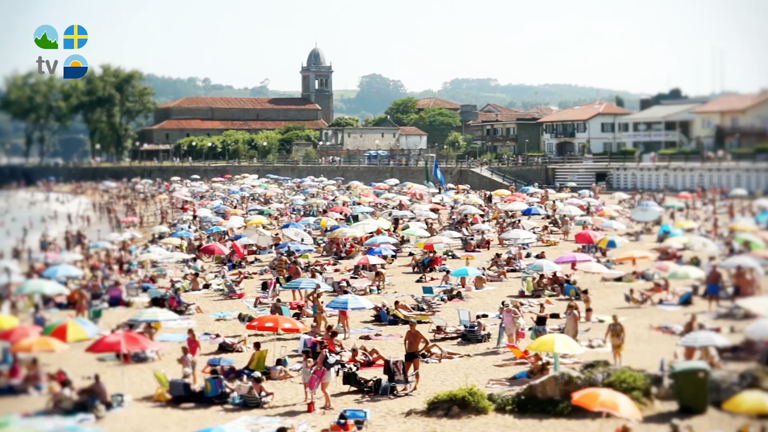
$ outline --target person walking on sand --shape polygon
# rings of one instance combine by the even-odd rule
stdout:
[[[612,351],[614,363],[616,365],[621,366],[622,360],[621,352],[625,341],[625,331],[623,325],[619,323],[618,316],[613,314],[612,318],[613,322],[608,327],[604,339],[604,344],[610,336],[610,342],[612,346]]]
[[[187,334],[188,336],[186,342],[190,354],[193,358],[196,365],[196,363],[198,354],[200,350],[200,343],[196,336],[194,329],[188,329]],[[192,384],[197,386],[197,375],[194,367],[192,370]]]
[[[321,300],[322,292],[319,291],[321,285],[317,284],[315,288],[312,292],[308,293],[306,297],[306,301],[311,303],[313,311],[314,318],[314,322],[318,328],[324,328],[328,323],[325,313],[324,306]]]
[[[419,382],[419,378],[420,354],[423,349],[430,345],[430,341],[418,330],[416,329],[417,323],[415,320],[409,320],[409,329],[406,333],[404,338],[405,358],[405,372],[407,377],[409,373],[412,365],[416,376],[415,377],[415,383],[412,392],[416,392]],[[424,343],[424,347],[419,347],[423,341]]]
[[[711,310],[713,301],[715,301],[717,307],[719,307],[719,300],[723,277],[721,273],[719,272],[716,264],[712,264],[712,266],[706,277],[706,285],[705,296],[708,300],[708,309]]]

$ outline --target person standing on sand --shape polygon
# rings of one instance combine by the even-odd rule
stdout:
[[[722,283],[723,276],[718,270],[717,265],[713,263],[711,269],[706,277],[706,285],[705,296],[708,300],[709,309],[711,311],[713,299],[715,302],[717,307],[719,307],[719,300]]]
[[[409,329],[406,333],[404,338],[405,358],[405,373],[407,377],[408,375],[412,364],[416,375],[415,382],[412,392],[416,392],[419,382],[420,352],[425,348],[430,345],[430,341],[418,330],[416,329],[417,323],[415,320],[409,320]],[[422,341],[424,343],[424,347],[420,347]]]
[[[612,346],[612,351],[614,363],[616,365],[621,366],[622,360],[621,352],[625,341],[625,331],[623,325],[619,323],[618,316],[613,314],[612,318],[613,322],[608,327],[604,339],[604,343],[610,335],[610,342]]]
[[[194,329],[188,329],[187,334],[188,336],[186,342],[190,354],[196,363],[197,356],[200,350],[200,343],[196,336]],[[195,385],[197,384],[196,370],[193,368],[192,380],[192,384]]]

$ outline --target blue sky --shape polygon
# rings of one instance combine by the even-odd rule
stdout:
[[[39,38],[44,32],[49,40],[58,40],[58,34],[57,30],[53,27],[49,25],[41,25],[34,30],[34,38]]]
[[[300,86],[299,68],[316,42],[334,66],[334,88],[354,88],[362,75],[376,72],[402,81],[409,90],[436,89],[451,78],[497,78],[500,82],[529,84],[562,83],[653,93],[680,85],[686,93],[701,94],[723,90],[753,92],[768,86],[768,27],[764,22],[768,12],[768,0],[620,0],[551,0],[547,2],[497,1],[474,2],[443,0],[390,0],[386,2],[285,0],[281,1],[231,0],[216,2],[198,0],[126,1],[2,1],[0,44],[3,48],[0,76],[34,69],[37,56],[64,61],[68,52],[37,49],[29,37],[40,24],[53,25],[61,35],[67,26],[77,23],[88,28],[89,42],[80,53],[92,66],[107,63],[172,77],[209,77],[215,82],[244,87],[255,86],[268,77],[272,89],[297,90]]]

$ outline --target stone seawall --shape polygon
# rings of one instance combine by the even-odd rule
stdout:
[[[311,175],[329,178],[342,177],[348,181],[357,180],[365,183],[378,182],[391,178],[396,178],[403,182],[423,183],[425,176],[425,167],[337,165],[312,166],[302,165],[218,165],[214,166],[192,165],[169,166],[139,165],[133,166],[67,167],[0,166],[0,184],[23,181],[28,185],[52,176],[62,182],[77,181],[93,181],[130,179],[135,177],[167,180],[174,177],[188,178],[193,175],[198,175],[202,178],[207,179],[228,174],[234,175],[246,173],[262,176],[270,174],[295,178],[301,178]],[[452,167],[440,167],[447,183],[468,184],[476,189],[494,189],[496,184],[466,168]],[[538,171],[542,177],[535,180],[543,184],[546,178],[546,171]],[[537,177],[533,172],[526,172],[526,177]],[[509,175],[515,175],[514,171],[510,170]]]

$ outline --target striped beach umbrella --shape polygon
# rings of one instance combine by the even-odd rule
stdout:
[[[604,249],[613,249],[622,247],[629,243],[627,240],[621,237],[615,236],[607,236],[597,241],[597,246]]]
[[[333,291],[332,287],[324,282],[316,279],[306,278],[300,278],[291,281],[281,287],[284,289],[305,290],[314,290],[318,284],[321,291]]]
[[[452,277],[472,277],[477,276],[482,274],[482,272],[476,268],[472,267],[461,267],[451,272],[450,275]]]
[[[17,353],[20,352],[30,353],[49,352],[60,352],[69,348],[68,345],[55,338],[47,336],[32,336],[18,342],[11,347],[11,352]]]
[[[42,334],[48,336],[53,337],[62,341],[70,343],[91,339],[99,333],[99,328],[92,322],[83,318],[72,318],[52,323],[44,328]]]
[[[345,294],[337,297],[330,301],[326,306],[326,308],[345,311],[355,311],[366,310],[374,308],[374,304],[365,298],[354,294]]]

